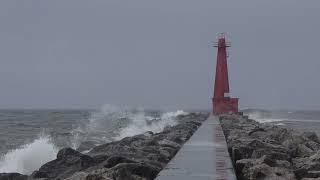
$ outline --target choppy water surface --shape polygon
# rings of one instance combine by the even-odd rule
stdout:
[[[177,124],[175,117],[181,114],[186,114],[182,111],[169,112],[153,111],[145,111],[141,109],[120,108],[112,105],[107,105],[98,110],[0,110],[0,152],[1,156],[0,163],[0,172],[16,172],[28,174],[39,168],[43,164],[55,158],[59,149],[66,147],[78,148],[82,142],[89,142],[97,145],[148,131],[158,132],[162,131],[164,127]]]
[[[248,110],[244,110],[244,113],[250,116],[248,117],[262,123],[270,123],[281,126],[285,126],[291,128],[303,131],[311,131],[316,132],[320,137],[320,111],[294,111],[282,110],[274,111],[266,110],[262,110],[246,109]]]
[[[66,147],[78,148],[81,143],[85,142],[89,142],[96,145],[120,139],[124,137],[131,136],[148,131],[158,132],[162,131],[164,127],[175,125],[177,116],[186,112],[182,111],[167,112],[155,111],[146,111],[142,109],[122,108],[110,105],[106,105],[98,110],[0,110],[0,172],[17,172],[27,174],[32,172],[48,161],[55,159],[57,153],[61,148]],[[272,123],[276,125],[307,131],[316,131],[320,136],[320,111],[278,111],[256,110],[249,109],[243,111],[251,118],[263,123]]]

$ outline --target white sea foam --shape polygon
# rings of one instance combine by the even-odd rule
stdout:
[[[283,122],[305,122],[316,123],[320,123],[320,120],[316,119],[301,119],[283,118],[276,118],[270,117],[270,114],[266,115],[262,112],[258,111],[254,111],[247,114],[245,114],[249,116],[249,118],[261,123],[267,123],[280,122],[275,125],[285,125],[285,123],[280,123]],[[291,111],[286,112],[286,113],[290,114],[294,113]],[[277,116],[275,115],[273,114],[273,116]]]
[[[131,122],[125,127],[121,129],[119,135],[115,139],[119,140],[125,137],[132,136],[143,133],[147,131],[151,131],[155,133],[160,132],[167,126],[172,126],[177,124],[176,118],[179,114],[180,115],[186,114],[187,113],[181,110],[179,110],[175,112],[169,112],[163,113],[159,119],[154,119],[154,117],[148,116],[146,115],[144,111],[141,111],[131,116]]]
[[[286,119],[283,121],[294,122],[309,122],[312,123],[310,122],[315,123],[320,123],[320,120],[314,119]]]
[[[265,123],[278,122],[284,121],[287,119],[281,119],[267,118],[257,118],[252,120],[255,120],[261,123]]]
[[[107,104],[103,106],[99,110],[92,112],[86,124],[75,128],[70,132],[73,136],[71,142],[74,149],[78,148],[82,142],[87,141],[92,141],[96,142],[96,145],[107,142],[111,141],[112,132],[118,129],[117,124],[122,122],[118,122],[125,119],[131,116],[131,113],[128,108],[121,108],[117,106]]]
[[[181,110],[170,112],[161,113],[160,117],[155,117],[152,115],[148,115],[143,108],[134,109],[127,107],[120,107],[108,104],[103,106],[100,110],[93,112],[90,116],[86,125],[82,127],[78,127],[74,129],[71,133],[73,134],[72,147],[76,149],[84,141],[92,141],[96,142],[96,145],[107,142],[115,140],[119,140],[125,137],[136,135],[147,131],[158,132],[162,131],[166,126],[172,126],[177,124],[176,119],[178,115],[186,114],[187,113]]]
[[[249,118],[261,123],[266,123],[277,122],[286,121],[287,119],[272,118],[266,117],[263,115],[264,114],[258,111],[255,112],[251,112],[248,114]]]
[[[49,136],[44,135],[40,135],[39,139],[35,139],[32,143],[24,145],[21,147],[17,149],[11,151],[7,153],[1,158],[0,165],[0,172],[16,172],[24,174],[29,174],[33,172],[35,170],[41,167],[43,164],[56,158],[57,150],[57,148],[51,142],[51,140]]]
[[[172,126],[177,124],[176,117],[187,113],[183,111],[167,112],[163,113],[159,116],[155,117],[152,115],[148,115],[142,108],[135,110],[128,108],[121,108],[111,105],[105,105],[98,111],[92,113],[85,125],[81,126],[76,126],[71,132],[72,136],[71,145],[74,149],[78,148],[82,141],[93,141],[97,143],[95,145],[114,140],[118,140],[128,136],[136,135],[147,131],[160,132],[167,126]],[[29,174],[38,169],[44,164],[56,158],[56,155],[59,149],[53,144],[50,137],[41,133],[41,135],[31,143],[26,144],[3,155],[0,159],[0,173],[5,172],[16,172],[24,174]]]

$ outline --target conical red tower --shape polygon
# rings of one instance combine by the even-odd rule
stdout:
[[[218,48],[217,55],[216,74],[215,78],[214,93],[214,97],[212,98],[213,108],[213,113],[217,115],[231,112],[235,113],[238,112],[238,98],[230,98],[229,95],[230,90],[229,89],[228,67],[227,66],[227,48],[230,47],[230,43],[226,42],[224,34],[220,34],[218,40],[218,42],[214,45]]]

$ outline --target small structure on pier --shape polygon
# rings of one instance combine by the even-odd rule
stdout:
[[[232,112],[234,113],[238,112],[238,98],[231,98],[229,95],[230,90],[229,87],[228,69],[227,60],[228,55],[227,54],[227,48],[230,47],[230,43],[226,41],[225,35],[223,34],[219,34],[218,40],[219,41],[215,43],[214,47],[217,47],[218,51],[217,52],[217,58],[216,71],[214,89],[214,97],[212,98],[213,108],[213,113],[216,115]]]

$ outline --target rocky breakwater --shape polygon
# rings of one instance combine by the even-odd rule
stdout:
[[[320,180],[320,141],[315,132],[301,132],[280,126],[259,123],[245,116],[237,115],[224,115],[219,117],[228,145],[228,150],[233,161],[237,176],[239,180],[294,180],[316,180],[314,179]]]
[[[147,180],[154,179],[157,175],[174,156],[181,147],[192,135],[207,117],[208,113],[190,113],[186,115],[181,115],[177,117],[178,124],[174,126],[165,128],[162,132],[158,133],[149,132],[131,137],[126,137],[119,141],[112,142],[94,147],[89,152],[84,154],[70,148],[65,148],[59,151],[56,159],[45,164],[38,170],[34,172],[29,176],[21,175],[16,173],[0,174],[0,180],[16,180],[38,179],[47,180],[51,179],[82,180]]]

